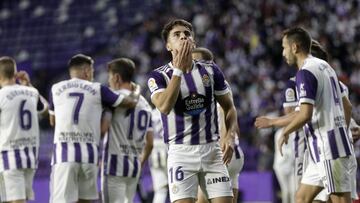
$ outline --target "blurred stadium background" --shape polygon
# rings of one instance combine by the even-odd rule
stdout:
[[[301,25],[310,31],[313,38],[326,47],[331,57],[330,63],[336,70],[340,79],[349,87],[351,101],[353,105],[353,117],[360,124],[360,0],[305,0],[301,1],[281,0],[226,0],[220,1],[206,0],[54,0],[0,0],[0,56],[7,55],[14,57],[18,64],[18,69],[30,72],[33,85],[46,97],[52,84],[68,77],[66,65],[69,58],[79,52],[92,56],[95,61],[95,77],[97,81],[107,84],[106,62],[116,57],[128,57],[134,60],[137,66],[137,82],[143,85],[143,92],[147,96],[146,77],[147,72],[169,61],[171,56],[166,52],[160,34],[162,26],[172,18],[183,18],[193,23],[198,46],[206,47],[213,51],[217,62],[222,68],[232,88],[238,113],[243,147],[246,157],[244,169],[239,181],[242,201],[247,202],[278,202],[277,184],[272,171],[273,151],[273,136],[275,129],[257,131],[253,126],[254,118],[259,115],[271,114],[276,115],[281,112],[281,93],[287,79],[295,74],[295,67],[290,67],[282,60],[281,35],[283,29],[296,25]],[[50,159],[52,148],[52,131],[46,119],[41,119],[41,143],[39,169],[36,176],[35,187],[38,199],[34,202],[47,202],[46,198],[50,171]],[[148,170],[144,170],[142,187],[145,193],[151,196],[151,183]],[[360,156],[359,142],[356,155]]]

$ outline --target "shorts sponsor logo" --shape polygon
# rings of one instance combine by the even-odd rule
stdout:
[[[179,188],[174,184],[173,183],[171,190],[173,194],[176,194],[179,190]]]
[[[207,185],[214,184],[222,182],[228,182],[230,181],[229,177],[224,176],[222,177],[212,178],[208,178],[207,181]]]

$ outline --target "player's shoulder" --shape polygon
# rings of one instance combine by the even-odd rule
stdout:
[[[170,71],[171,69],[171,67],[169,63],[166,64],[155,69],[150,72],[155,73],[161,73],[165,72],[166,73]]]
[[[139,99],[139,103],[138,103],[142,109],[147,111],[150,112],[152,111],[152,109],[149,103],[145,98],[144,96],[140,95]]]
[[[320,71],[326,68],[331,68],[329,64],[325,61],[321,59],[316,57],[310,56],[304,62],[302,69],[307,70],[311,72],[315,72]]]

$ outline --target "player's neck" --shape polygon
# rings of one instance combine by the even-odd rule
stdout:
[[[0,86],[2,87],[16,84],[16,82],[15,78],[11,78],[13,79],[4,79],[0,81]]]
[[[305,60],[308,56],[308,54],[303,53],[299,53],[297,56],[297,64],[298,70],[300,70],[304,64]]]
[[[125,89],[131,91],[133,90],[133,88],[131,84],[132,83],[127,83],[127,82],[125,83],[120,83],[122,84],[118,83],[114,85],[116,86],[112,89],[116,90]]]

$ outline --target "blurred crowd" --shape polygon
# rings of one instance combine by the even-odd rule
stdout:
[[[45,4],[42,15],[37,6],[29,5],[34,10],[31,14],[35,13],[45,20],[50,27],[57,26],[63,27],[55,33],[49,32],[45,43],[57,43],[50,37],[67,37],[67,44],[52,51],[38,50],[44,52],[33,57],[33,52],[22,49],[21,43],[13,44],[17,49],[8,48],[7,37],[21,38],[39,33],[24,31],[25,23],[5,23],[14,18],[27,18],[23,15],[11,16],[11,12],[19,12],[19,5],[36,4],[27,0],[15,1],[5,0],[0,2],[0,55],[12,55],[20,61],[30,61],[33,72],[34,85],[47,96],[51,84],[67,76],[66,63],[70,56],[80,52],[93,56],[97,66],[96,78],[103,83],[107,82],[106,62],[115,57],[128,57],[134,60],[138,68],[136,81],[143,86],[144,94],[149,95],[146,85],[147,73],[170,60],[160,35],[162,26],[172,18],[182,18],[192,23],[196,34],[195,38],[197,45],[211,50],[214,54],[216,63],[221,67],[234,92],[234,101],[238,112],[243,147],[246,155],[245,170],[268,170],[272,168],[273,136],[274,130],[257,131],[253,125],[255,116],[268,114],[279,115],[282,109],[282,91],[286,81],[297,72],[295,67],[290,67],[283,61],[281,44],[282,30],[294,26],[301,26],[310,31],[312,37],[320,42],[329,53],[331,66],[336,69],[339,77],[349,88],[351,101],[353,105],[353,117],[360,124],[360,0],[306,0],[302,1],[276,0],[224,0],[220,1],[206,0],[149,0],[139,1],[124,0],[120,1],[106,0],[63,0],[53,8],[57,23],[49,23],[50,12]],[[64,50],[68,51],[58,61],[44,62],[50,55]],[[12,37],[6,33],[8,29],[17,29],[18,33]],[[66,26],[74,36],[62,32]],[[75,46],[74,50],[67,48]],[[42,34],[47,32],[42,30]]]

